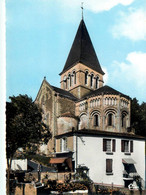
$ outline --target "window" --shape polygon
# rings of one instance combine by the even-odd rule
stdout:
[[[85,74],[85,83],[87,86],[88,80],[88,71],[86,71]]]
[[[111,159],[106,159],[106,174],[109,175],[113,174],[112,165],[113,167],[113,160]]]
[[[106,125],[109,126],[114,126],[115,124],[115,114],[116,114],[114,110],[108,110],[106,113]]]
[[[63,145],[64,143],[64,151],[68,150],[67,149],[67,138],[63,138],[63,143],[64,141]]]
[[[97,76],[96,78],[95,82],[96,80],[95,87],[97,90],[98,88],[98,84],[99,78]]]
[[[121,126],[126,128],[126,114],[124,113],[122,113],[121,122]]]
[[[68,75],[69,79],[69,86],[71,87],[72,82],[72,78],[70,74]]]
[[[73,71],[73,77],[74,83],[72,84],[76,84],[76,73],[77,72]]]
[[[103,139],[103,151],[110,152],[115,152],[116,150],[116,143],[115,139]]]
[[[109,113],[111,114],[108,114],[108,126],[112,126],[113,124],[113,114]]]
[[[99,118],[97,114],[95,114],[94,117],[94,126],[99,126]]]
[[[132,153],[133,151],[133,141],[125,140],[121,140],[121,151],[127,153]]]
[[[66,89],[67,87],[67,81],[66,76],[64,76],[63,83],[63,88]]]
[[[93,87],[93,81],[94,75],[92,74],[91,73],[90,82],[91,87]]]
[[[70,81],[70,77],[68,75],[67,82],[67,87],[69,90]]]
[[[67,151],[67,138],[66,137],[61,139],[60,140],[60,151],[63,152],[63,151]]]

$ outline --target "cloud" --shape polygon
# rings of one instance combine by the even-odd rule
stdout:
[[[126,6],[132,3],[134,0],[101,0],[103,1],[99,0],[89,0],[91,1],[86,0],[84,1],[85,3],[85,7],[87,4],[87,7],[86,8],[94,12],[96,12],[107,11],[116,6],[120,4]]]
[[[117,24],[114,25],[112,29],[112,33],[115,38],[126,37],[134,41],[142,40],[146,40],[146,13],[144,9],[139,9],[137,10],[129,10],[129,13],[125,13],[121,12],[120,14],[120,18],[118,19]]]
[[[86,10],[87,9],[94,12],[98,12],[107,11],[116,6],[120,4],[124,6],[130,5],[130,4],[135,1],[133,0],[89,0],[91,1],[87,0],[71,0],[73,1],[67,0],[62,0],[61,3],[63,6],[67,6],[71,8],[76,8],[81,6],[81,2],[84,2],[84,6]],[[58,1],[59,3],[59,0]]]
[[[146,101],[145,90],[146,92],[146,53],[140,52],[132,52],[128,54],[126,59],[125,62],[118,62],[116,61],[113,63],[112,72],[110,73],[111,83],[114,83],[115,86],[116,84],[118,88],[121,88],[121,90],[133,97],[137,97],[138,99],[142,101]]]

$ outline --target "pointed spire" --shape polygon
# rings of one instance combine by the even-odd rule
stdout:
[[[73,43],[69,54],[63,70],[60,74],[60,75],[72,67],[77,63],[80,62],[84,64],[94,70],[104,75],[104,73],[102,70],[97,57],[93,46],[89,35],[85,24],[83,19],[82,19],[79,26]]]

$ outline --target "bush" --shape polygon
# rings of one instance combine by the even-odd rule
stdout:
[[[50,189],[50,190],[54,191],[58,191],[59,193],[71,191],[80,190],[86,190],[88,189],[87,186],[83,185],[85,184],[77,183],[61,183],[57,184],[55,183],[57,182],[48,180],[48,186]]]

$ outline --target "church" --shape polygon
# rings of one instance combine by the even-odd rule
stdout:
[[[41,107],[43,111],[43,120],[49,127],[52,134],[52,138],[47,145],[42,145],[40,148],[40,153],[52,156],[51,163],[63,163],[66,159],[70,161],[69,166],[70,171],[73,171],[80,166],[85,166],[89,171],[89,176],[95,183],[99,184],[112,185],[122,187],[126,187],[133,182],[133,177],[139,175],[142,181],[144,188],[145,174],[145,141],[142,137],[135,135],[130,126],[131,104],[131,98],[128,96],[104,84],[103,76],[105,74],[99,61],[94,48],[85,23],[83,17],[80,23],[71,48],[64,66],[60,75],[60,88],[53,86],[44,78],[41,85],[36,98],[35,103]]]

